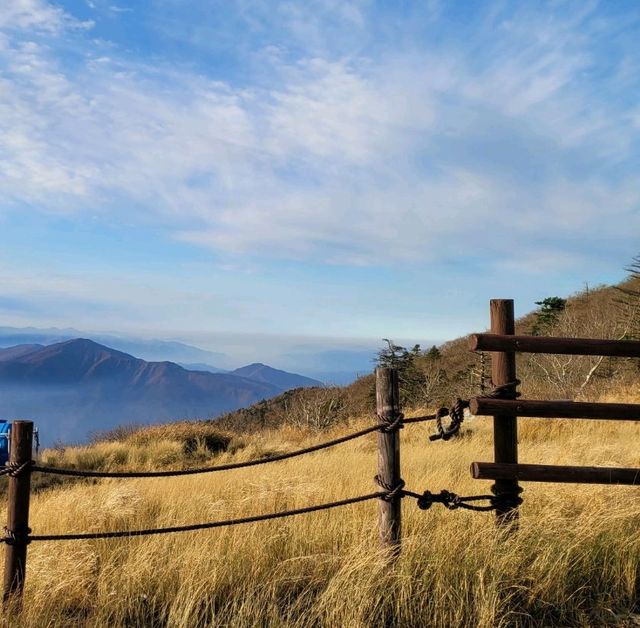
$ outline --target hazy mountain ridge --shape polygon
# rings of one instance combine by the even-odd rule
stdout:
[[[57,439],[83,440],[91,431],[105,430],[123,423],[146,423],[189,418],[209,418],[279,395],[285,388],[265,381],[253,380],[238,374],[188,370],[172,362],[149,362],[87,339],[76,339],[45,346],[32,344],[0,349],[0,415],[6,418],[29,417],[37,422],[46,441]],[[284,373],[296,379],[302,376]]]
[[[213,371],[222,370],[210,364],[229,359],[224,353],[210,351],[188,344],[172,340],[162,340],[138,338],[107,333],[88,333],[69,328],[62,329],[54,328],[47,328],[43,329],[30,327],[24,328],[0,327],[0,347],[9,347],[28,344],[50,345],[80,338],[89,338],[95,342],[149,361],[157,361],[170,360],[175,362],[196,363],[206,363]]]
[[[242,364],[259,357],[268,363],[277,363],[285,372],[298,373],[329,385],[345,385],[351,383],[360,375],[369,372],[377,348],[377,340],[372,340],[369,347],[331,348],[331,340],[327,345],[321,344],[298,343],[284,347],[274,355],[272,349],[273,338],[264,352],[259,342],[251,345],[251,350],[240,351],[244,358],[238,356],[238,338],[234,340],[231,349],[228,344],[229,338],[221,334],[213,351],[176,340],[151,339],[113,332],[101,332],[81,331],[72,328],[0,327],[0,347],[9,347],[25,344],[49,345],[78,338],[88,338],[98,343],[149,361],[170,360],[190,370],[203,370],[213,372],[228,372]]]
[[[0,361],[12,360],[23,356],[38,350],[43,349],[45,345],[39,344],[23,344],[5,348],[0,348]]]
[[[195,371],[205,371],[213,373],[229,373],[230,371],[226,369],[222,369],[206,363],[191,363],[177,362],[180,366],[188,370]]]
[[[229,373],[248,378],[254,381],[259,381],[271,384],[277,386],[283,390],[294,388],[319,387],[323,386],[322,382],[311,378],[277,369],[261,363],[255,363],[236,369]]]

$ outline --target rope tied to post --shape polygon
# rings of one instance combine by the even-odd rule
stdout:
[[[379,431],[386,433],[391,433],[404,428],[404,422],[405,418],[403,412],[397,412],[389,417],[383,414],[378,414],[377,416],[379,420]]]
[[[442,407],[437,411],[435,416],[437,433],[430,436],[428,440],[433,441],[440,440],[447,441],[459,433],[461,427],[464,420],[464,410],[469,408],[470,400],[464,400],[458,397],[456,401],[450,408]],[[491,383],[492,387],[491,391],[483,395],[484,397],[500,399],[517,399],[521,393],[517,391],[517,387],[520,383],[520,380],[516,379],[512,381],[501,385],[495,385]],[[452,418],[449,425],[445,427],[442,420],[448,416]]]
[[[501,385],[496,385],[491,382],[492,390],[483,396],[486,397],[498,399],[516,399],[520,397],[521,393],[517,389],[521,382],[518,378]]]
[[[378,486],[382,488],[385,492],[380,498],[387,502],[390,502],[398,498],[401,498],[411,494],[410,492],[404,491],[405,483],[401,478],[398,483],[394,486],[384,482],[378,475],[374,476],[374,480]]]
[[[523,500],[520,496],[523,490],[522,487],[518,486],[508,490],[502,490],[495,484],[493,484],[490,489],[493,494],[491,501],[495,509],[501,512],[505,512],[513,510],[522,504]]]
[[[401,480],[396,486],[391,487],[376,476],[375,481],[384,490],[377,492],[327,503],[303,507],[284,511],[211,522],[182,525],[163,528],[154,528],[146,529],[48,535],[31,535],[31,530],[27,527],[17,530],[4,529],[4,536],[0,538],[0,542],[9,545],[28,544],[32,542],[45,541],[75,541],[136,537],[172,533],[187,532],[259,522],[316,512],[359,503],[375,499],[381,499],[388,502],[406,497],[414,497],[420,510],[427,510],[435,503],[440,503],[450,510],[463,509],[477,511],[486,511],[495,510],[497,496],[483,495],[462,497],[445,490],[437,494],[426,491],[421,494],[404,489],[405,483]],[[490,499],[490,505],[479,506],[468,502]]]
[[[5,467],[0,470],[0,475],[7,475],[16,478],[30,470],[35,465],[35,461],[31,460],[22,463],[12,462],[10,461],[5,463]]]
[[[29,527],[23,527],[22,529],[12,530],[5,526],[4,529],[4,536],[0,539],[0,543],[4,543],[8,545],[16,545],[18,544],[27,545],[31,543],[30,535],[32,531]]]
[[[428,490],[421,494],[414,493],[410,491],[404,491],[404,495],[416,498],[418,507],[422,510],[429,510],[433,504],[439,503],[443,505],[449,510],[463,509],[478,512],[487,512],[495,510],[502,510],[514,508],[522,503],[522,499],[518,495],[523,491],[519,486],[517,491],[513,492],[511,491],[498,494],[492,486],[492,491],[493,495],[484,495],[462,496],[444,489],[437,493],[433,493]],[[477,505],[473,503],[479,501],[488,501],[489,503],[485,505]]]
[[[515,492],[498,492],[492,487],[492,495],[484,495],[462,496],[444,489],[437,493],[433,493],[428,490],[421,494],[405,489],[405,483],[402,479],[394,486],[383,481],[377,474],[373,479],[383,491],[379,498],[387,502],[406,497],[411,497],[416,499],[419,510],[429,510],[433,504],[439,503],[443,505],[449,510],[461,509],[478,512],[486,512],[514,508],[523,502],[519,495],[522,491],[521,487]],[[488,501],[487,505],[477,505],[473,502]]]
[[[201,467],[173,470],[143,471],[96,471],[85,469],[65,468],[41,465],[34,461],[26,463],[26,467],[19,470],[10,463],[0,470],[0,476],[15,473],[21,474],[29,465],[31,471],[48,474],[79,477],[106,478],[141,478],[170,477],[201,474],[245,468],[280,461],[326,449],[367,435],[376,432],[388,433],[401,429],[407,424],[411,424],[435,420],[435,414],[406,418],[402,413],[398,413],[389,420],[378,415],[378,423],[335,439],[293,451],[244,461]]]

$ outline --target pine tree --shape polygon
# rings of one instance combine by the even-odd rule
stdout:
[[[430,361],[435,361],[441,358],[441,353],[439,349],[436,345],[433,345],[425,354],[425,358]]]
[[[546,298],[541,301],[536,302],[536,305],[540,306],[538,310],[535,314],[536,318],[532,331],[532,335],[539,335],[543,333],[553,326],[557,322],[559,315],[566,309],[566,299],[555,296]]]
[[[382,339],[388,346],[377,352],[376,363],[378,367],[395,368],[398,372],[399,386],[403,404],[411,404],[415,402],[419,394],[421,379],[421,375],[417,365],[417,359],[423,354],[419,344],[414,345],[411,350],[396,344],[391,339]]]

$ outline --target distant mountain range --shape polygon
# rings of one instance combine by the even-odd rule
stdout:
[[[134,338],[109,334],[90,334],[90,339],[98,343],[149,361],[158,361],[169,360],[180,363],[196,363],[205,364],[217,371],[223,371],[211,365],[223,364],[230,358],[223,353],[209,351],[180,342],[152,339]],[[32,344],[48,345],[88,336],[83,332],[69,328],[64,329],[54,328],[43,329],[30,327],[24,328],[0,327],[0,347],[10,347],[15,345]]]
[[[25,344],[49,345],[78,338],[88,338],[98,343],[149,361],[159,361],[170,360],[190,370],[203,370],[215,373],[230,372],[238,366],[238,353],[246,356],[243,361],[263,355],[269,356],[267,361],[277,363],[283,368],[323,382],[328,385],[347,385],[359,376],[372,371],[376,352],[375,341],[370,347],[346,346],[335,347],[330,343],[297,343],[285,342],[277,352],[273,352],[273,339],[249,336],[222,334],[207,340],[208,345],[212,344],[217,350],[212,351],[175,340],[163,340],[109,332],[97,332],[81,331],[72,328],[0,327],[0,347],[10,347]],[[252,348],[247,352],[247,342]]]
[[[231,374],[252,380],[270,384],[278,387],[283,391],[294,388],[307,387],[322,386],[322,383],[318,381],[305,376],[294,374],[273,368],[261,363],[255,363],[236,369],[230,372]]]
[[[204,370],[188,370],[173,362],[149,362],[87,339],[73,339],[46,346],[36,342],[0,349],[0,418],[32,418],[39,426],[44,442],[51,444],[54,440],[83,441],[92,432],[109,429],[121,424],[159,422],[184,418],[210,418],[277,395],[288,389],[303,386],[320,386],[321,382],[259,364],[253,364],[230,373],[215,373]]]

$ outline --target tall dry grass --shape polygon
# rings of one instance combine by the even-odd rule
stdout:
[[[437,505],[423,513],[407,498],[403,505],[403,545],[399,561],[392,569],[377,548],[377,503],[372,502],[275,521],[207,531],[131,539],[31,544],[23,611],[5,619],[12,626],[165,626],[191,628],[197,626],[478,626],[563,626],[632,625],[640,588],[640,501],[637,488],[530,484],[525,488],[520,531],[509,539],[496,532],[492,513],[450,512]],[[68,485],[36,493],[32,501],[31,524],[35,534],[167,526],[276,511],[372,492],[376,461],[376,434],[301,458],[250,469],[172,479],[116,480]],[[522,462],[640,466],[637,423],[521,420],[520,447]],[[472,460],[492,460],[492,436],[489,421],[478,418],[465,423],[465,437],[446,443],[428,443],[429,426],[415,425],[402,430],[402,470],[408,487],[415,491],[449,489],[462,494],[486,493],[489,483],[470,480],[468,468]],[[165,433],[156,441],[101,444],[57,454],[58,461],[116,467],[124,465],[179,464],[184,441]],[[289,428],[248,437],[230,452],[207,456],[221,462],[295,448],[359,426],[354,424],[319,436]]]

